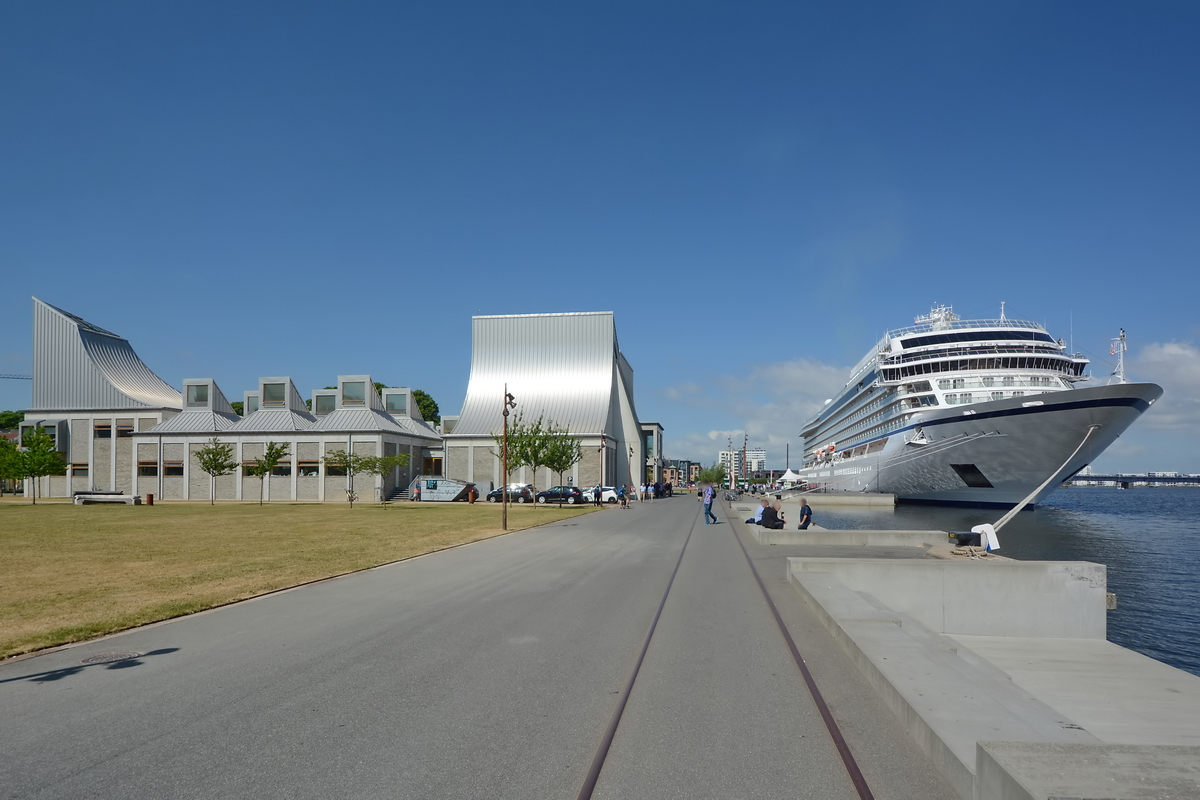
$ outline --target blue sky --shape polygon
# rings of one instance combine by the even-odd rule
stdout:
[[[966,317],[993,317],[1004,300],[1010,315],[1043,322],[1094,359],[1093,373],[1108,374],[1108,340],[1122,326],[1130,333],[1131,377],[1162,382],[1168,394],[1096,464],[1099,468],[1200,470],[1200,316],[1196,311],[1200,238],[1200,6],[1190,2],[706,3],[224,3],[0,3],[0,257],[7,289],[0,318],[0,372],[29,372],[32,295],[126,336],[149,366],[170,383],[211,375],[234,397],[265,375],[290,375],[305,394],[347,373],[425,389],[450,413],[461,405],[469,370],[472,314],[615,310],[621,344],[635,369],[638,413],[665,424],[668,455],[711,460],[725,439],[745,431],[782,467],[784,444],[882,332],[944,302]],[[0,409],[28,403],[28,383],[0,380]]]

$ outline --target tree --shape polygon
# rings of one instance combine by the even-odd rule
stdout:
[[[279,464],[289,454],[287,445],[270,441],[267,445],[263,455],[257,461],[255,465],[247,470],[249,474],[260,479],[260,505],[264,504],[263,499],[265,479]]]
[[[238,468],[238,463],[234,458],[234,448],[232,444],[222,443],[214,436],[206,445],[195,452],[195,457],[202,471],[210,475],[210,505],[214,505],[215,493],[215,481],[217,477],[231,474]]]
[[[23,450],[18,453],[17,466],[18,478],[29,478],[33,480],[32,502],[36,505],[37,489],[37,479],[49,475],[65,475],[66,464],[63,454],[55,450],[55,440],[46,433],[40,425],[26,432],[23,441]]]
[[[347,477],[347,498],[352,509],[356,496],[354,490],[354,477],[358,472],[370,471],[364,468],[371,464],[368,460],[376,457],[357,454],[349,451],[339,449],[328,452],[323,460],[328,472],[329,468],[343,472]]]
[[[244,401],[231,401],[230,405],[236,414],[240,416],[244,416]]]
[[[8,430],[17,429],[24,418],[24,414],[19,411],[0,411],[0,430]]]
[[[727,479],[727,474],[724,464],[719,463],[715,463],[701,470],[698,476],[698,481],[702,483],[710,483],[716,485],[722,485]]]
[[[406,466],[409,462],[409,454],[400,454],[393,456],[359,456],[360,462],[359,472],[373,474],[382,477],[393,471],[397,467]],[[386,498],[381,496],[381,504],[386,505]]]
[[[21,479],[19,461],[20,455],[15,442],[6,438],[0,438],[0,496],[2,496],[7,481],[15,481]]]
[[[567,429],[563,428],[559,429],[552,425],[548,428],[551,436],[546,449],[545,464],[550,470],[558,473],[560,477],[559,485],[563,485],[563,474],[571,468],[582,459],[582,447],[580,439],[569,435]]]
[[[510,475],[503,476],[507,486],[511,472],[522,467],[529,467],[532,471],[535,492],[538,470],[547,464],[547,456],[552,441],[555,435],[552,424],[547,428],[542,415],[531,423],[525,422],[523,413],[518,413],[514,420],[508,425],[508,466]],[[503,435],[493,433],[493,439],[498,447],[498,457],[503,457]]]
[[[428,394],[422,390],[418,389],[413,389],[412,396],[414,401],[418,407],[424,420],[432,424],[438,424],[441,420],[439,407],[435,400]]]

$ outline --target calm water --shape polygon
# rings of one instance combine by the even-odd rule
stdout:
[[[1200,489],[1177,488],[1111,489],[1101,487],[1057,490],[1037,509],[1024,511],[1000,531],[1001,552],[1008,557],[1026,560],[1084,560],[1107,565],[1108,588],[1118,596],[1118,608],[1107,616],[1109,640],[1200,676]],[[894,511],[824,510],[818,494],[811,499],[816,524],[835,529],[859,528],[967,530],[974,525],[997,520],[1004,512],[999,510],[899,505]]]

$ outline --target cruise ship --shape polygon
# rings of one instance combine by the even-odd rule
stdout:
[[[1101,386],[1084,375],[1089,361],[1035,323],[1006,318],[1002,305],[999,320],[961,320],[950,307],[940,306],[917,318],[914,326],[888,332],[853,370],[849,382],[800,431],[805,443],[805,460],[800,475],[812,487],[831,490],[890,493],[905,502],[1009,508],[1026,500],[1035,504],[1091,462],[1163,394],[1159,385],[1124,381],[1125,332],[1112,342],[1119,368]]]

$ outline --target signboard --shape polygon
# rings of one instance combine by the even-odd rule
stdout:
[[[471,484],[465,482],[438,477],[431,477],[423,476],[416,479],[413,483],[413,489],[420,488],[420,501],[449,502],[458,499],[465,499],[466,491]]]

